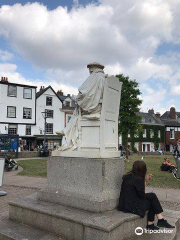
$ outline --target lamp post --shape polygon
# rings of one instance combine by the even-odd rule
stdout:
[[[43,153],[44,157],[48,157],[49,155],[49,151],[50,150],[46,149],[46,131],[47,121],[46,123],[47,118],[51,118],[52,117],[48,116],[48,113],[46,109],[44,112],[41,112],[43,116],[44,120],[44,140],[43,149]]]
[[[44,140],[43,149],[45,150],[46,136],[46,123],[47,115],[47,111],[46,110],[43,112],[41,112],[44,119]]]

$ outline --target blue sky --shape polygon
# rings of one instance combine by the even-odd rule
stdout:
[[[142,95],[143,103],[141,107],[142,111],[154,108],[156,112],[160,111],[162,113],[174,105],[179,112],[180,106],[179,100],[180,96],[180,20],[179,13],[180,7],[177,0],[170,1],[166,0],[162,1],[158,0],[129,0],[125,1],[121,0],[101,0],[97,1],[79,0],[57,0],[31,1],[1,0],[0,7],[0,68],[1,76],[7,76],[11,82],[18,82],[36,85],[38,86],[51,84],[56,91],[61,89],[66,93],[76,94],[78,88],[88,76],[88,72],[86,66],[89,62],[97,61],[105,65],[105,72],[114,75],[119,73],[123,73],[138,81]]]

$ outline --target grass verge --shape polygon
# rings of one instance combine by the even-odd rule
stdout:
[[[153,174],[153,178],[150,182],[149,180],[148,186],[158,187],[169,188],[179,188],[180,190],[180,181],[176,180],[170,172],[165,172],[160,170],[160,167],[163,161],[164,157],[169,157],[171,162],[175,165],[175,161],[172,155],[168,156],[167,155],[163,156],[156,155],[154,156],[147,156],[149,155],[145,156],[144,157],[143,161],[146,162],[147,166],[147,172],[148,174],[151,173]],[[130,159],[129,163],[125,163],[125,172],[131,171],[133,163],[136,160],[140,160],[142,156],[130,156],[129,161]]]
[[[144,161],[145,161],[147,165],[148,173],[152,173],[153,174],[153,178],[148,184],[148,186],[160,187],[167,188],[176,188],[180,189],[180,181],[176,180],[170,172],[162,172],[160,169],[161,164],[163,161],[164,156],[158,156],[154,155],[156,156],[144,156]],[[18,165],[22,167],[23,171],[19,173],[19,175],[23,175],[37,177],[46,177],[47,175],[47,159],[34,159],[32,160],[24,160],[18,161]],[[130,156],[130,161],[129,163],[125,163],[125,172],[127,172],[131,170],[134,161],[137,160],[141,159],[141,156]],[[165,156],[170,158],[171,162],[175,165],[174,157],[170,156]]]

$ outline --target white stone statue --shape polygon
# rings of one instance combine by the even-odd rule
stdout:
[[[121,89],[121,84],[118,79],[113,76],[109,77],[103,72],[104,66],[98,63],[92,63],[87,66],[90,72],[90,75],[87,79],[78,90],[79,90],[79,94],[73,97],[77,105],[72,117],[67,126],[63,131],[64,137],[63,136],[62,146],[51,154],[54,156],[84,157],[119,157],[118,146],[118,123],[119,109]]]

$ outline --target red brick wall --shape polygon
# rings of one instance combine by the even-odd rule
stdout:
[[[170,139],[170,132],[168,131],[169,132],[165,132],[165,142],[167,145],[171,144],[175,145],[173,144],[176,144],[176,139],[179,138],[180,138],[180,132],[175,132],[175,139]]]

